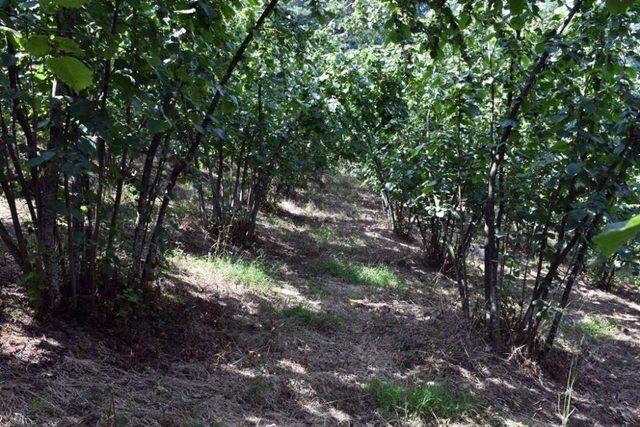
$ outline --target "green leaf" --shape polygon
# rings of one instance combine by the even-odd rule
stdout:
[[[55,151],[54,151],[46,150],[48,151],[43,151],[40,155],[40,156],[29,159],[28,164],[31,167],[35,167],[41,165],[41,164],[50,160],[55,156]]]
[[[625,13],[628,8],[633,4],[633,0],[606,0],[606,7],[610,13],[615,14],[620,14]]]
[[[24,41],[24,49],[30,54],[37,57],[41,57],[46,55],[51,52],[52,48],[49,42],[48,36],[44,35],[35,35],[28,38]]]
[[[566,167],[566,171],[568,175],[573,176],[575,176],[579,174],[583,168],[583,164],[581,162],[577,162],[575,163],[571,163]]]
[[[208,18],[212,18],[216,17],[217,13],[214,9],[205,2],[203,1],[199,1],[198,3],[203,10],[207,16]]]
[[[151,118],[148,123],[148,127],[152,134],[155,134],[163,132],[168,129],[169,129],[170,126],[168,122],[162,118]]]
[[[218,138],[224,141],[225,141],[228,139],[228,135],[224,129],[220,128],[215,128],[212,130],[216,137]]]
[[[122,72],[118,72],[112,77],[114,87],[126,93],[133,94],[136,90],[135,82],[136,83],[135,79],[131,76]]]
[[[58,78],[76,91],[80,91],[88,87],[92,84],[92,71],[83,63],[75,58],[67,56],[61,56],[63,57],[50,58],[47,62],[48,69]]]
[[[78,44],[73,40],[69,38],[60,36],[54,36],[54,42],[56,43],[56,47],[61,51],[66,52],[73,53],[77,55],[83,55],[84,53]]]
[[[233,111],[236,105],[230,98],[223,98],[221,102],[220,103],[219,109],[221,113],[227,114]]]
[[[220,11],[225,18],[228,19],[232,18],[235,14],[235,10],[230,6],[224,2],[220,2],[218,5]]]
[[[83,6],[85,4],[89,2],[89,0],[54,0],[53,3],[66,8],[79,8]]]
[[[525,21],[522,16],[520,16],[515,16],[510,20],[510,24],[516,31],[520,31],[523,27],[524,29]]]
[[[1,33],[10,34],[18,38],[22,37],[19,31],[9,27],[3,26],[5,25],[0,25],[0,31]]]
[[[637,215],[629,220],[612,224],[606,227],[605,230],[594,238],[594,242],[605,256],[609,256],[615,252],[618,248],[628,241],[636,237],[640,230],[640,215]]]
[[[518,15],[523,12],[523,11],[526,7],[526,0],[508,0],[509,9],[513,15]]]

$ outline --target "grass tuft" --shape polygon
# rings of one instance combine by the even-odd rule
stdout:
[[[38,413],[48,413],[52,412],[55,408],[49,402],[44,399],[40,397],[37,397],[29,403],[29,411],[35,414]]]
[[[433,416],[451,419],[460,419],[474,411],[479,406],[476,397],[470,393],[455,392],[442,382],[438,381],[406,387],[399,384],[378,379],[374,379],[368,384],[367,388],[375,403],[378,408],[389,413],[395,414],[398,418],[407,420],[432,418]]]
[[[244,392],[243,399],[248,402],[255,404],[264,404],[266,401],[268,396],[274,392],[275,388],[275,384],[272,380],[259,376],[251,381],[247,387]]]
[[[395,270],[387,266],[377,265],[363,265],[330,258],[321,261],[313,266],[313,272],[317,275],[330,275],[358,285],[365,285],[383,288],[395,288],[400,286],[401,282]]]
[[[273,281],[269,273],[267,268],[261,260],[247,260],[228,256],[212,258],[203,258],[195,257],[185,254],[180,254],[179,258],[188,268],[196,270],[203,270],[207,274],[217,275],[234,284],[266,290],[272,287]]]
[[[298,304],[286,308],[282,310],[282,316],[295,323],[307,326],[319,328],[325,328],[334,327],[339,324],[339,318],[336,316],[328,313],[320,312],[308,306],[300,304]]]
[[[337,239],[337,235],[334,229],[325,225],[313,229],[310,234],[314,241],[318,249],[322,250],[326,250],[330,248],[332,243]]]
[[[615,335],[619,326],[618,322],[603,315],[595,315],[587,318],[580,322],[577,326],[578,330],[585,336],[591,338],[607,338]]]

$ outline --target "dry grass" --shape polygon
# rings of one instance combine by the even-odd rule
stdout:
[[[543,367],[515,356],[509,360],[494,356],[474,326],[465,324],[459,315],[452,281],[423,267],[417,245],[396,239],[384,226],[378,199],[345,178],[328,183],[322,198],[316,189],[280,205],[278,216],[261,220],[258,250],[231,258],[208,258],[186,246],[171,258],[173,268],[157,283],[163,294],[156,313],[116,330],[104,331],[68,324],[41,325],[19,307],[20,294],[10,285],[16,275],[9,264],[0,267],[2,295],[19,301],[5,308],[5,319],[0,325],[0,425],[217,425],[356,425],[477,423],[543,425],[557,423],[557,401],[565,387],[571,353],[558,350]],[[585,347],[573,393],[573,422],[589,425],[640,425],[639,359],[638,355],[640,306],[628,298],[581,289],[577,295],[583,302],[571,306],[578,323],[599,311],[617,324],[606,339],[594,339]],[[402,293],[392,286],[353,286],[342,274],[310,274],[317,263],[333,257],[357,273],[362,266],[381,268],[370,277],[388,277],[380,282],[403,283]],[[393,392],[392,406],[380,402],[369,385],[384,377],[379,389]],[[466,392],[479,397],[481,405],[468,401]],[[442,379],[438,386],[428,379]]]

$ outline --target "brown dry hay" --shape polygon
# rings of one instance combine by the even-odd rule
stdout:
[[[456,424],[517,423],[544,425],[557,423],[556,402],[565,385],[568,348],[558,350],[542,367],[516,353],[503,359],[492,353],[476,327],[466,325],[459,317],[455,286],[450,279],[425,267],[417,243],[398,240],[384,225],[377,198],[347,180],[328,184],[327,197],[311,190],[273,209],[280,217],[261,220],[259,252],[266,253],[275,285],[270,292],[236,285],[187,263],[173,262],[171,271],[159,283],[163,293],[158,312],[109,332],[66,323],[42,326],[23,310],[24,298],[14,286],[2,286],[6,314],[0,328],[0,425],[115,425],[117,421],[142,426],[191,425],[221,421],[228,425],[380,425],[395,423],[390,415],[378,411],[363,387],[374,377],[409,383],[442,378],[455,389],[474,391],[486,404],[474,418]],[[638,355],[640,309],[635,289],[616,295],[580,288],[572,308],[577,318],[599,311],[620,321],[620,330],[610,339],[588,342],[583,350],[574,399],[577,409],[571,420],[587,425],[640,424],[640,361]],[[353,262],[392,265],[407,285],[404,289],[379,289],[350,284],[332,277],[317,277],[309,272],[313,263],[331,254]],[[283,319],[282,308],[300,303],[338,319],[333,327],[313,327]],[[182,249],[200,255],[210,244],[196,228],[183,220]],[[17,274],[10,263],[5,263],[0,278],[10,285]],[[320,226],[334,231],[321,246],[313,239]],[[435,417],[424,422],[430,424],[451,424]]]

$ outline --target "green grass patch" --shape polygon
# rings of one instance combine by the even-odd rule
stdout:
[[[339,318],[336,316],[328,313],[320,312],[306,305],[298,304],[286,308],[282,310],[282,316],[292,322],[302,325],[319,328],[327,328],[339,326]]]
[[[363,265],[335,259],[330,257],[314,265],[312,270],[315,275],[330,275],[354,284],[371,286],[383,288],[396,288],[401,286],[401,282],[395,270],[390,267],[381,265]]]
[[[368,384],[367,389],[379,409],[405,420],[424,419],[435,417],[451,419],[460,419],[471,414],[480,406],[476,397],[470,393],[453,391],[443,382],[437,381],[419,385],[405,386],[397,383],[374,379]]]
[[[272,287],[273,281],[269,274],[265,265],[260,260],[246,260],[238,258],[215,258],[210,261],[214,269],[226,279],[240,285],[251,287],[268,288]]]
[[[324,250],[330,248],[331,244],[337,239],[337,235],[334,229],[325,225],[320,226],[320,227],[312,229],[310,234],[318,248]]]
[[[579,332],[585,336],[591,338],[605,338],[612,337],[617,332],[619,324],[616,320],[608,318],[602,315],[595,315],[587,318],[578,323],[576,326]]]
[[[234,284],[266,290],[272,287],[274,282],[266,265],[260,260],[248,260],[240,258],[227,256],[211,258],[201,258],[195,257],[185,254],[180,254],[179,259],[191,269],[202,270],[207,274],[217,275]]]

